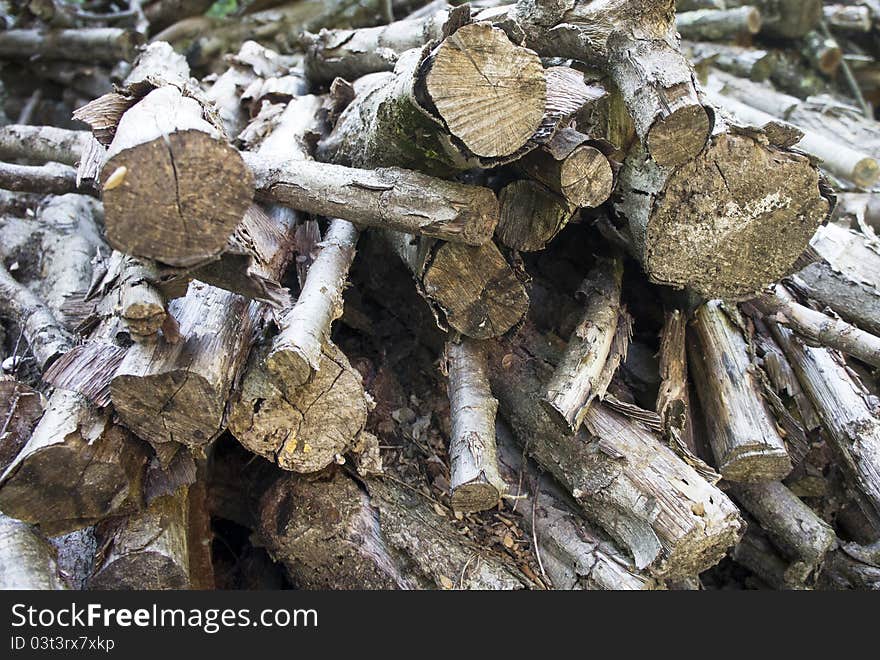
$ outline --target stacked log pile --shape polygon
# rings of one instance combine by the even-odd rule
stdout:
[[[223,17],[201,0],[69,4],[60,0],[21,0],[4,7],[0,49],[3,110],[0,151],[0,586],[88,589],[227,588],[422,589],[880,589],[880,237],[880,131],[874,113],[880,4],[810,0],[598,0],[475,2],[252,0]]]

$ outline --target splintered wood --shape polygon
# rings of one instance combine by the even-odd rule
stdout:
[[[60,0],[31,0],[0,10],[0,528],[0,588],[71,589],[880,589],[880,124],[880,2],[863,0],[454,0],[239,0],[230,7],[205,0],[90,1],[86,11]]]

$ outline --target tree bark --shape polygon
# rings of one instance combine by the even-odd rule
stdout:
[[[692,60],[698,68],[701,61],[705,61],[720,70],[742,78],[746,78],[754,82],[762,82],[767,80],[779,65],[778,56],[774,51],[736,46],[726,44],[686,42],[684,46],[690,52]]]
[[[436,512],[428,500],[392,479],[371,479],[361,486],[340,470],[314,477],[290,476],[278,480],[263,497],[258,536],[276,560],[281,562],[296,587],[308,589],[520,589],[528,586],[524,578],[501,558],[473,546],[462,537],[450,521]]]
[[[449,446],[451,503],[455,510],[467,513],[487,510],[497,506],[509,487],[499,474],[495,432],[495,420],[498,402],[492,395],[487,376],[487,355],[485,346],[475,340],[447,341],[445,352],[445,368],[448,378],[447,386],[452,424]]]
[[[60,577],[54,551],[51,545],[44,539],[29,525],[0,514],[0,590],[64,590],[68,587]]]
[[[732,481],[764,481],[781,479],[791,471],[792,465],[783,440],[762,396],[761,380],[750,352],[750,338],[745,334],[744,321],[717,301],[704,304],[697,310],[692,327],[694,334],[689,349],[691,370],[709,429],[709,440],[718,470],[725,479]]]
[[[627,313],[621,302],[623,271],[623,261],[621,257],[604,258],[600,257],[578,289],[583,298],[583,315],[569,339],[567,348],[546,388],[541,401],[550,416],[564,433],[573,434],[577,432],[590,405],[596,399],[602,400],[618,363],[625,358],[630,336],[628,331],[622,341],[623,346],[615,346],[619,342],[618,325]],[[610,358],[617,362],[610,367],[610,376],[607,369]],[[632,323],[627,318],[622,323]]]
[[[0,127],[0,160],[21,160],[35,164],[54,162],[75,166],[91,135],[86,131],[76,131],[48,126],[12,125]]]
[[[0,474],[4,472],[26,443],[34,427],[42,416],[46,402],[42,394],[27,385],[7,376],[0,375]]]
[[[490,351],[490,376],[494,394],[500,398],[502,416],[509,422],[516,438],[539,464],[553,474],[580,505],[590,521],[599,525],[634,557],[637,568],[655,576],[669,579],[697,574],[720,560],[741,534],[742,522],[735,507],[722,492],[707,483],[691,468],[677,458],[661,441],[645,428],[597,403],[590,407],[584,420],[585,429],[565,442],[544,409],[537,403],[537,395],[543,391],[543,383],[560,352],[549,335],[541,336],[527,325],[521,331],[518,341],[500,340]]]

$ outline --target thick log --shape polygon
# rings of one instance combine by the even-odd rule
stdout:
[[[508,486],[499,473],[495,434],[495,424],[498,402],[492,395],[487,376],[487,355],[485,346],[480,342],[465,338],[458,342],[448,341],[445,350],[445,368],[448,378],[447,388],[452,424],[449,446],[451,504],[455,510],[468,513],[490,509],[498,505],[502,495],[506,494]]]
[[[564,128],[559,131],[544,145],[528,154],[515,164],[519,169],[563,197],[573,206],[583,208],[594,208],[606,202],[611,194],[615,179],[614,169],[599,144],[572,128]]]
[[[367,170],[305,160],[291,160],[286,157],[268,158],[258,154],[244,154],[245,161],[253,172],[259,199],[286,205],[301,211],[344,219],[362,226],[389,229],[480,246],[490,240],[499,218],[498,201],[489,189],[447,181],[416,172],[394,168]]]
[[[830,444],[863,512],[876,530],[880,530],[880,418],[876,401],[851,374],[841,357],[828,349],[808,346],[788,329],[772,323],[771,328],[774,337],[781,346],[828,433]]]
[[[522,319],[528,308],[528,296],[524,286],[494,243],[476,247],[415,237],[410,234],[386,231],[384,237],[391,250],[399,256],[413,274],[423,295],[445,324],[464,335],[477,339],[486,339],[504,334]]]
[[[291,475],[278,480],[263,497],[258,535],[275,560],[283,564],[291,580],[299,589],[521,589],[527,586],[525,579],[501,558],[472,545],[462,537],[450,519],[437,513],[429,500],[391,479],[371,479],[361,486],[339,469],[326,474],[309,477]]]
[[[143,36],[132,30],[109,27],[62,29],[58,30],[16,29],[0,32],[0,57],[7,59],[27,59],[35,57],[52,60],[60,60],[91,63],[98,61],[114,64],[120,60],[130,61],[134,59],[138,46],[143,43]]]
[[[552,473],[585,512],[588,519],[608,532],[634,558],[637,568],[657,577],[671,578],[693,575],[717,563],[741,534],[742,522],[735,507],[721,491],[705,482],[694,470],[676,457],[652,432],[600,404],[591,405],[584,420],[584,429],[573,438],[563,438],[537,399],[560,351],[549,335],[541,336],[526,324],[517,340],[499,340],[490,352],[490,376],[494,394],[499,398],[502,416],[509,422],[515,437],[544,469]]]
[[[737,484],[732,486],[731,491],[735,499],[758,521],[773,543],[781,550],[791,563],[786,573],[789,581],[795,580],[800,584],[811,586],[815,583],[827,554],[836,547],[837,541],[833,529],[779,481],[770,481],[757,484]]]
[[[96,528],[100,553],[95,570],[88,582],[89,589],[114,590],[186,589],[191,587],[189,552],[187,533],[189,518],[187,490],[184,486],[173,494],[157,498],[144,511],[126,518],[109,519]]]
[[[173,266],[189,266],[219,254],[250,203],[253,190],[252,178],[238,153],[226,143],[218,127],[206,120],[205,106],[186,89],[187,66],[180,56],[173,53],[168,43],[151,43],[126,81],[126,90],[103,97],[78,110],[74,116],[89,123],[100,139],[98,128],[107,124],[114,131],[101,174],[107,239],[113,247],[127,254],[154,259]],[[143,208],[151,208],[151,214],[143,215]]]
[[[788,39],[802,37],[817,27],[822,16],[822,0],[725,0],[727,7],[753,6],[760,11],[762,19],[761,33],[770,36]]]
[[[577,432],[590,405],[596,399],[602,399],[618,364],[611,365],[609,376],[607,366],[610,358],[619,362],[625,358],[629,335],[627,331],[623,347],[616,347],[619,325],[631,323],[625,317],[627,313],[621,302],[623,271],[623,261],[621,257],[599,258],[578,289],[583,299],[583,314],[571,335],[565,352],[559,362],[541,400],[550,416],[565,433],[572,434]]]
[[[341,115],[331,134],[321,142],[317,153],[318,159],[356,167],[398,166],[415,168],[433,174],[446,175],[467,169],[480,159],[484,162],[497,162],[520,152],[541,126],[548,97],[544,71],[536,54],[511,42],[502,30],[483,23],[465,25],[429,52],[408,51],[398,62],[394,73],[375,77]]]
[[[499,192],[500,216],[496,230],[497,239],[504,245],[512,249],[527,252],[541,250],[565,227],[575,214],[576,208],[564,198],[537,181],[525,179],[512,182]]]
[[[761,13],[755,6],[742,6],[729,9],[704,9],[677,13],[676,17],[675,26],[682,37],[699,41],[711,41],[732,40],[741,35],[751,35],[756,34],[760,31],[762,22]]]
[[[247,449],[289,471],[308,473],[318,471],[335,462],[344,462],[343,455],[353,448],[364,429],[371,405],[365,395],[361,377],[338,347],[329,340],[321,344],[321,352],[315,373],[307,383],[301,386],[283,383],[275,384],[264,367],[265,352],[255,351],[245,371],[242,382],[231,404],[229,416],[229,431]]]
[[[573,590],[644,590],[657,588],[657,582],[636,570],[635,566],[607,535],[590,525],[579,513],[576,505],[550,477],[541,473],[531,461],[524,458],[521,450],[516,446],[509,429],[499,422],[497,428],[499,466],[506,481],[512,484],[522,483],[526,492],[512,493],[519,497],[514,508],[520,512],[526,529],[532,533],[533,543],[554,589]]]
[[[170,302],[168,312],[178,321],[181,340],[175,343],[136,344],[129,349],[111,382],[111,400],[122,422],[142,438],[154,443],[175,441],[193,447],[201,447],[212,441],[223,429],[227,399],[236,375],[245,362],[255,322],[255,312],[244,298],[194,281],[185,297]]]
[[[60,577],[54,551],[51,545],[34,530],[30,525],[0,514],[0,590],[63,590],[69,588]]]
[[[122,428],[112,423],[110,412],[92,407],[81,395],[65,390],[58,390],[51,396],[45,413],[25,446],[0,478],[0,508],[9,515],[24,521],[39,525],[42,531],[49,535],[61,534],[88,526],[109,516],[136,510],[142,503],[142,483],[146,459],[146,447]]]
[[[733,298],[747,297],[788,273],[807,247],[810,239],[830,211],[830,204],[821,192],[818,172],[807,157],[768,145],[763,138],[732,131],[716,134],[701,155],[675,170],[659,168],[639,148],[629,155],[620,174],[618,211],[628,218],[634,251],[652,281],[678,287],[688,287],[706,297]]]
[[[762,395],[762,387],[757,365],[753,364],[743,319],[717,301],[710,301],[697,310],[692,326],[693,334],[689,349],[691,371],[706,419],[709,433],[708,439],[718,470],[725,479],[732,481],[764,481],[781,479],[791,471],[792,465],[783,440],[780,436],[773,418]]]
[[[871,245],[863,234],[831,224],[821,228],[810,244],[822,257],[822,261],[812,264],[791,277],[791,282],[799,292],[839,314],[843,319],[876,336],[880,335],[880,253]]]
[[[772,293],[756,299],[755,303],[764,313],[780,324],[788,326],[804,338],[854,357],[876,368],[880,368],[880,338],[845,322],[799,304],[782,284],[776,284]]]

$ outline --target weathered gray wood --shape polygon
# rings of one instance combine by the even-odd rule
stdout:
[[[63,590],[68,588],[59,575],[54,551],[51,545],[29,525],[0,513],[0,590]]]

